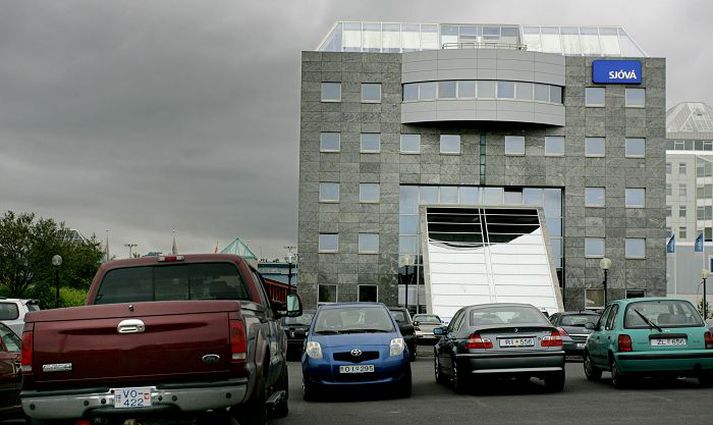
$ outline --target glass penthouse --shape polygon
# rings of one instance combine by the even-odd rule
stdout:
[[[388,304],[428,305],[423,284],[435,279],[463,280],[464,265],[429,264],[429,241],[457,249],[465,243],[486,253],[480,277],[508,282],[508,277],[548,272],[532,265],[526,255],[493,256],[487,251],[523,228],[487,227],[488,221],[517,225],[519,212],[525,207],[539,216],[544,243],[542,254],[563,298],[565,309],[600,308],[603,304],[603,273],[599,264],[603,256],[612,260],[608,275],[609,298],[666,294],[665,245],[665,58],[649,58],[623,28],[614,26],[531,26],[480,24],[337,22],[315,51],[302,51],[298,252],[300,256],[300,290],[306,304],[348,301],[379,301]],[[447,222],[461,224],[432,232],[431,207]],[[520,280],[506,288],[509,293],[526,295],[529,287]]]

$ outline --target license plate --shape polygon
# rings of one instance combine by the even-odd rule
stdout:
[[[118,409],[140,408],[151,407],[151,395],[152,387],[130,387],[128,388],[116,388],[112,390],[114,393],[114,407]]]
[[[686,338],[660,338],[658,339],[650,339],[650,346],[684,346],[688,344]]]
[[[534,338],[507,338],[499,340],[499,347],[529,347],[534,346]]]
[[[339,366],[339,373],[370,373],[375,371],[374,365],[354,365],[352,366]]]
[[[577,349],[582,349],[584,348],[586,344],[584,343],[577,343],[576,345]]]

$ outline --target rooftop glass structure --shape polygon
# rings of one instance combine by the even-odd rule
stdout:
[[[459,48],[513,48],[540,52],[579,56],[646,57],[645,51],[619,26],[526,26],[510,24],[462,24],[440,23],[399,23],[338,21],[316,50],[321,51],[344,52],[372,52],[399,53],[413,51]]]
[[[685,102],[677,105],[667,111],[666,118],[666,123],[667,139],[674,139],[713,140],[713,108],[704,103],[698,102]]]

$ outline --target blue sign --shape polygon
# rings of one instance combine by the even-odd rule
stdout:
[[[592,77],[593,83],[602,84],[642,84],[642,69],[640,61],[622,60],[593,60]]]
[[[675,253],[675,234],[671,236],[671,237],[667,243],[666,248],[666,252],[669,253]]]
[[[703,252],[704,250],[704,237],[703,233],[700,233],[698,237],[696,238],[694,246],[694,252]]]

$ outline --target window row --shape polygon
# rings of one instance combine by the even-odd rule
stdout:
[[[382,97],[381,83],[361,83],[361,103],[381,103]],[[321,82],[321,102],[341,102],[342,100],[341,83],[337,82]]]
[[[562,105],[562,87],[551,85],[509,81],[481,80],[450,80],[448,81],[409,83],[403,85],[403,101],[406,102],[461,99],[507,99],[544,102]]]
[[[340,183],[334,182],[321,182],[319,188],[319,202],[336,203],[340,201]],[[364,203],[378,203],[380,200],[380,183],[359,183],[359,202]]]
[[[687,175],[687,163],[683,162],[679,163],[678,164],[678,174],[681,175]],[[666,174],[672,174],[672,171],[673,167],[671,162],[666,162]],[[702,172],[705,172],[705,168],[701,167]]]
[[[338,285],[334,284],[320,284],[318,287],[318,303],[335,303],[339,301],[338,290]],[[378,291],[378,285],[361,284],[358,285],[357,298],[356,302],[379,302]],[[352,300],[343,300],[346,301],[354,301]]]
[[[590,107],[606,107],[605,94],[605,87],[589,87],[585,89],[585,106]],[[625,107],[634,108],[645,108],[645,89],[641,88],[625,88]]]
[[[379,233],[359,233],[358,238],[358,254],[379,254]],[[320,233],[318,243],[318,253],[339,253],[339,233]]]
[[[687,206],[682,204],[679,208],[678,213],[678,217],[682,218],[686,218],[687,216]],[[672,217],[673,207],[669,205],[666,208],[666,217],[670,218]]]
[[[684,183],[682,183],[678,185],[678,190],[679,198],[683,198],[687,197],[687,185]],[[670,183],[666,183],[666,196],[671,196],[673,195],[672,184]],[[704,185],[704,189],[705,191],[705,187]]]
[[[666,150],[686,150],[691,151],[695,150],[702,151],[713,151],[713,141],[709,140],[666,140]]]
[[[646,188],[625,188],[625,208],[645,208],[646,200]],[[585,187],[585,207],[605,207],[605,187]]]
[[[625,258],[630,259],[642,259],[646,258],[646,238],[625,238]],[[585,238],[585,258],[601,258],[605,256],[605,238]]]
[[[360,133],[360,153],[381,153],[381,133]],[[339,132],[321,132],[320,137],[320,152],[341,152],[341,137]],[[646,154],[646,138],[625,138],[625,157],[632,158],[644,158]],[[505,155],[525,156],[525,136],[505,135],[504,150]],[[420,154],[421,148],[421,136],[417,134],[400,134],[400,153],[407,154]],[[585,157],[604,157],[606,141],[605,137],[585,137]],[[440,135],[440,154],[461,154],[461,135]],[[563,156],[565,152],[565,136],[545,136],[545,156]]]

